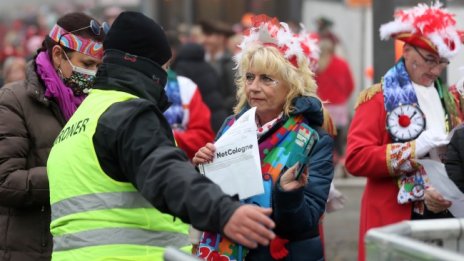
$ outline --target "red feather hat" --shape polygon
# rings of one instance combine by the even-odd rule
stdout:
[[[394,15],[394,20],[388,23],[384,24],[380,27],[380,36],[382,40],[387,40],[392,37],[410,44],[437,54],[441,57],[449,59],[458,53],[462,43],[463,32],[456,29],[456,22],[453,14],[442,8],[442,3],[436,2],[430,6],[423,4],[419,4],[415,7],[409,9],[396,11]]]

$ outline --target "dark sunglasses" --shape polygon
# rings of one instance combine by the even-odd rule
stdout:
[[[110,29],[110,27],[108,23],[104,22],[100,25],[99,23],[94,20],[91,20],[89,26],[82,29],[90,28],[88,27],[90,27],[93,33],[98,36],[100,35],[102,30],[106,35]]]
[[[87,26],[68,32],[65,33],[60,36],[58,43],[60,43],[62,37],[68,34],[71,34],[80,31],[90,28],[93,34],[97,36],[101,35],[102,29],[105,34],[109,32],[110,27],[108,23],[104,22],[100,25],[99,23],[92,19],[90,22],[89,26]]]

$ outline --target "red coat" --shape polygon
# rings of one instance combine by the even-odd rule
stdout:
[[[346,165],[348,172],[356,176],[362,176],[367,177],[367,183],[363,195],[361,205],[359,242],[358,247],[358,260],[364,260],[364,235],[368,229],[383,226],[405,220],[409,220],[411,217],[412,208],[411,204],[405,204],[401,205],[397,203],[397,196],[399,191],[397,183],[397,177],[391,175],[395,170],[390,159],[390,147],[388,144],[392,143],[386,128],[386,114],[383,95],[380,84],[378,84],[364,91],[360,95],[364,101],[357,107],[348,133]]]
[[[343,104],[347,102],[351,95],[354,89],[354,83],[351,71],[347,62],[339,57],[334,55],[326,69],[320,72],[317,72],[315,77],[318,87],[317,94],[321,100],[330,102],[332,104]]]

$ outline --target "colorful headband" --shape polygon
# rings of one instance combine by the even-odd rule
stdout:
[[[101,59],[103,55],[103,46],[101,42],[97,42],[90,39],[78,36],[71,33],[67,31],[58,25],[56,23],[49,34],[50,38],[61,45],[68,48],[86,55],[93,57],[97,59]]]
[[[251,18],[252,23],[252,27],[247,30],[239,47],[241,50],[235,57],[235,59],[239,65],[242,58],[243,51],[253,45],[258,44],[265,46],[272,46],[278,49],[283,56],[293,65],[298,68],[302,61],[306,60],[311,69],[317,64],[319,49],[314,38],[305,33],[297,34],[293,34],[286,23],[277,21],[277,18],[271,18],[265,15],[258,15]]]
[[[437,54],[441,57],[450,59],[459,52],[461,45],[461,37],[463,32],[456,29],[456,22],[453,14],[442,8],[442,4],[436,1],[434,5],[429,6],[425,4],[419,4],[415,7],[409,9],[396,11],[394,15],[394,20],[381,26],[380,29],[380,35],[382,40],[387,40],[392,37],[418,47],[428,50]]]

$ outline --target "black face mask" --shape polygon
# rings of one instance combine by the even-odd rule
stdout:
[[[76,66],[71,62],[65,52],[64,55],[72,68],[72,72],[71,76],[67,78],[62,76],[63,81],[65,85],[72,89],[74,96],[81,96],[88,93],[92,87],[94,83],[95,79],[96,71],[91,70],[83,68]]]

